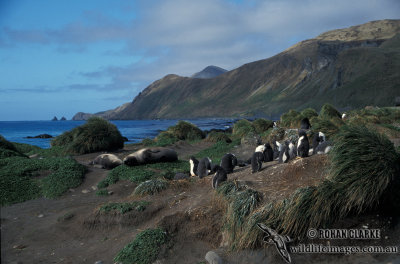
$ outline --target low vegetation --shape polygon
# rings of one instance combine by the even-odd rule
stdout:
[[[81,154],[90,153],[100,151],[111,151],[123,148],[124,144],[124,140],[121,134],[115,125],[104,119],[97,117],[91,117],[86,123],[62,134],[63,135],[58,136],[51,141],[51,145],[63,147],[68,153]]]
[[[125,246],[117,255],[114,259],[114,261],[124,264],[129,264],[133,263],[140,264],[150,264],[154,262],[157,258],[160,252],[162,246],[168,243],[169,238],[165,231],[159,228],[155,229],[147,229],[139,233],[132,242]]]
[[[232,140],[228,134],[223,132],[211,131],[207,136],[205,140],[208,142],[214,142],[214,143],[222,141],[222,142],[231,143],[232,141]]]
[[[268,129],[272,128],[274,123],[273,121],[262,118],[258,118],[252,122],[252,124],[254,128],[256,133],[261,134],[268,130]]]
[[[166,189],[168,185],[167,181],[166,181],[162,179],[153,179],[143,182],[136,187],[134,191],[134,194],[141,195],[152,195],[161,192],[161,191]]]
[[[79,164],[75,160],[68,158],[55,158],[33,159],[15,156],[6,158],[0,160],[0,183],[1,189],[0,200],[2,205],[6,205],[25,201],[43,196],[49,198],[54,198],[58,197],[70,188],[74,188],[80,185],[83,179],[86,170],[84,166]]]
[[[235,138],[240,138],[250,133],[254,133],[255,131],[255,129],[252,123],[249,121],[245,119],[242,119],[234,123],[233,127],[232,134]]]
[[[145,210],[146,208],[150,203],[151,202],[143,201],[133,201],[135,202],[119,203],[109,203],[104,205],[100,207],[99,212],[107,213],[112,212],[117,212],[121,214],[124,214],[133,210],[139,211],[140,212]]]
[[[220,161],[223,155],[230,152],[231,149],[235,146],[240,144],[240,139],[236,139],[231,142],[232,143],[227,143],[223,141],[220,141],[216,143],[212,146],[208,148],[201,151],[195,155],[195,157],[200,159],[205,157],[209,157],[212,161],[212,162],[216,164],[220,163]]]

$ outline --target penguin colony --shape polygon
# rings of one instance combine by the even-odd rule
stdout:
[[[262,163],[277,160],[281,163],[286,163],[296,158],[305,158],[311,155],[328,153],[332,147],[332,142],[326,140],[325,134],[321,132],[314,135],[312,139],[312,149],[310,149],[310,143],[307,134],[307,130],[311,128],[308,118],[304,118],[301,122],[298,132],[298,138],[297,142],[288,140],[284,142],[272,141],[272,146],[268,143],[257,146],[251,157],[246,161],[239,161],[234,154],[230,153],[225,154],[221,159],[220,164],[213,164],[211,159],[208,156],[198,160],[193,156],[189,158],[190,170],[190,176],[180,173],[175,176],[174,180],[184,179],[197,176],[201,179],[211,174],[214,174],[212,178],[212,188],[217,188],[222,182],[227,180],[227,175],[233,173],[235,166],[243,167],[251,164],[251,169],[252,173],[259,172],[262,168]],[[173,161],[177,160],[177,154],[174,150],[166,148],[145,148],[126,156],[123,161],[113,154],[102,154],[95,158],[90,164],[93,165],[99,165],[106,169],[112,169],[122,164],[130,166],[138,165],[155,162]],[[274,122],[274,128],[278,124]],[[342,118],[346,118],[344,113]]]

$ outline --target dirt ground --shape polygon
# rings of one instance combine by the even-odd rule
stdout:
[[[113,258],[125,245],[132,241],[139,232],[147,228],[162,227],[172,236],[173,247],[162,251],[158,263],[201,263],[208,251],[212,250],[218,253],[226,263],[285,263],[273,245],[259,250],[232,252],[223,246],[224,239],[220,231],[223,225],[224,206],[217,202],[215,191],[211,187],[211,176],[201,179],[194,178],[187,180],[174,181],[167,190],[152,196],[139,197],[131,194],[137,185],[128,181],[120,181],[108,188],[114,194],[107,196],[96,196],[96,184],[107,176],[108,171],[87,165],[98,153],[73,157],[79,162],[88,166],[89,170],[82,185],[68,192],[56,200],[41,198],[1,208],[1,263],[94,263],[98,261],[105,263],[113,263]],[[285,198],[299,187],[318,184],[325,176],[327,159],[325,155],[317,155],[308,158],[291,161],[287,164],[279,164],[275,161],[264,163],[262,171],[252,174],[249,166],[240,168],[236,167],[234,173],[228,175],[229,179],[235,180],[261,192],[264,202]],[[292,263],[400,263],[400,254],[370,254],[344,255],[330,254],[292,254]],[[370,241],[362,241],[361,245],[370,243],[399,246],[400,230],[394,219],[371,214],[355,219],[348,219],[337,224],[337,227],[357,228],[368,222],[370,228],[383,228],[384,237],[380,240]],[[132,212],[122,215],[117,214],[111,215],[99,214],[97,210],[101,205],[110,202],[124,202],[144,199],[151,202],[144,212]],[[205,142],[190,144],[186,142],[180,142],[173,146],[178,153],[180,159],[185,159],[212,144]],[[121,158],[141,147],[136,145],[115,153]],[[233,153],[247,155],[248,150],[237,148]],[[344,246],[346,241],[340,241]]]

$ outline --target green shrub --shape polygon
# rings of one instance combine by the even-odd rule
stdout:
[[[321,109],[319,116],[322,119],[326,119],[337,118],[341,119],[341,115],[339,111],[334,108],[331,104],[324,104]]]
[[[140,195],[152,195],[158,193],[167,188],[168,184],[165,180],[159,179],[151,179],[153,180],[148,180],[140,184],[135,188],[134,193]]]
[[[302,110],[300,114],[302,114],[300,115],[304,117],[302,118],[308,118],[309,120],[313,117],[318,116],[318,113],[312,108],[307,108],[303,110]]]
[[[9,150],[17,152],[17,150],[13,144],[14,143],[12,143],[7,140],[1,135],[0,136],[0,148]]]
[[[202,139],[203,137],[203,133],[198,127],[191,123],[184,121],[181,120],[174,126],[169,127],[167,131],[170,133],[175,137],[180,140],[193,140]]]
[[[51,141],[51,145],[65,147],[66,151],[71,153],[82,154],[100,151],[112,151],[118,149],[123,148],[124,144],[124,140],[117,127],[106,120],[98,117],[91,117],[86,123],[62,134],[63,135],[58,136]]]
[[[268,129],[273,127],[273,121],[264,119],[265,118],[261,118],[254,120],[252,123],[253,127],[255,128],[255,132],[259,134],[261,134],[268,130]]]
[[[96,195],[101,196],[108,196],[109,194],[109,193],[107,189],[101,189],[96,191]]]
[[[280,125],[284,127],[291,128],[296,128],[300,127],[300,123],[303,118],[305,118],[297,111],[292,109],[287,112],[281,115],[280,120]]]
[[[145,210],[147,206],[150,202],[144,201],[134,201],[136,202],[124,203],[109,203],[104,205],[100,207],[99,211],[102,212],[106,212],[106,213],[114,211],[121,213],[119,214],[124,214],[130,211],[135,210],[140,212]]]
[[[207,136],[205,140],[208,142],[217,142],[222,141],[227,143],[231,143],[232,141],[230,137],[225,133],[223,132],[211,131]]]
[[[166,233],[162,229],[159,228],[155,229],[147,229],[138,234],[134,240],[123,248],[117,255],[114,259],[115,262],[120,262],[123,264],[129,264],[133,263],[138,264],[150,264],[154,262],[157,258],[161,249],[161,246],[168,242],[168,237]]]
[[[5,139],[1,134],[0,136],[0,159],[16,156],[25,156],[16,148],[14,144]]]
[[[245,119],[241,119],[234,123],[233,128],[233,133],[232,131],[233,136],[240,137],[242,137],[252,132],[253,134],[255,131],[255,129],[252,123],[249,121]]]
[[[266,139],[266,141],[271,143],[271,144],[275,142],[275,141],[279,141],[284,139],[285,133],[285,129],[284,129],[280,127],[274,127],[267,136]]]

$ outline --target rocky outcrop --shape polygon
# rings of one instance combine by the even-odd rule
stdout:
[[[28,136],[25,138],[40,138],[42,139],[53,138],[53,136],[48,134],[39,134],[41,135],[33,136]]]
[[[216,77],[228,71],[226,70],[216,66],[207,66],[206,68],[199,72],[191,76],[191,78],[209,79],[212,78]]]
[[[58,119],[55,115],[51,121],[58,121]]]
[[[72,119],[72,120],[77,121],[82,120],[86,120],[95,115],[88,113],[79,112],[73,116]]]

